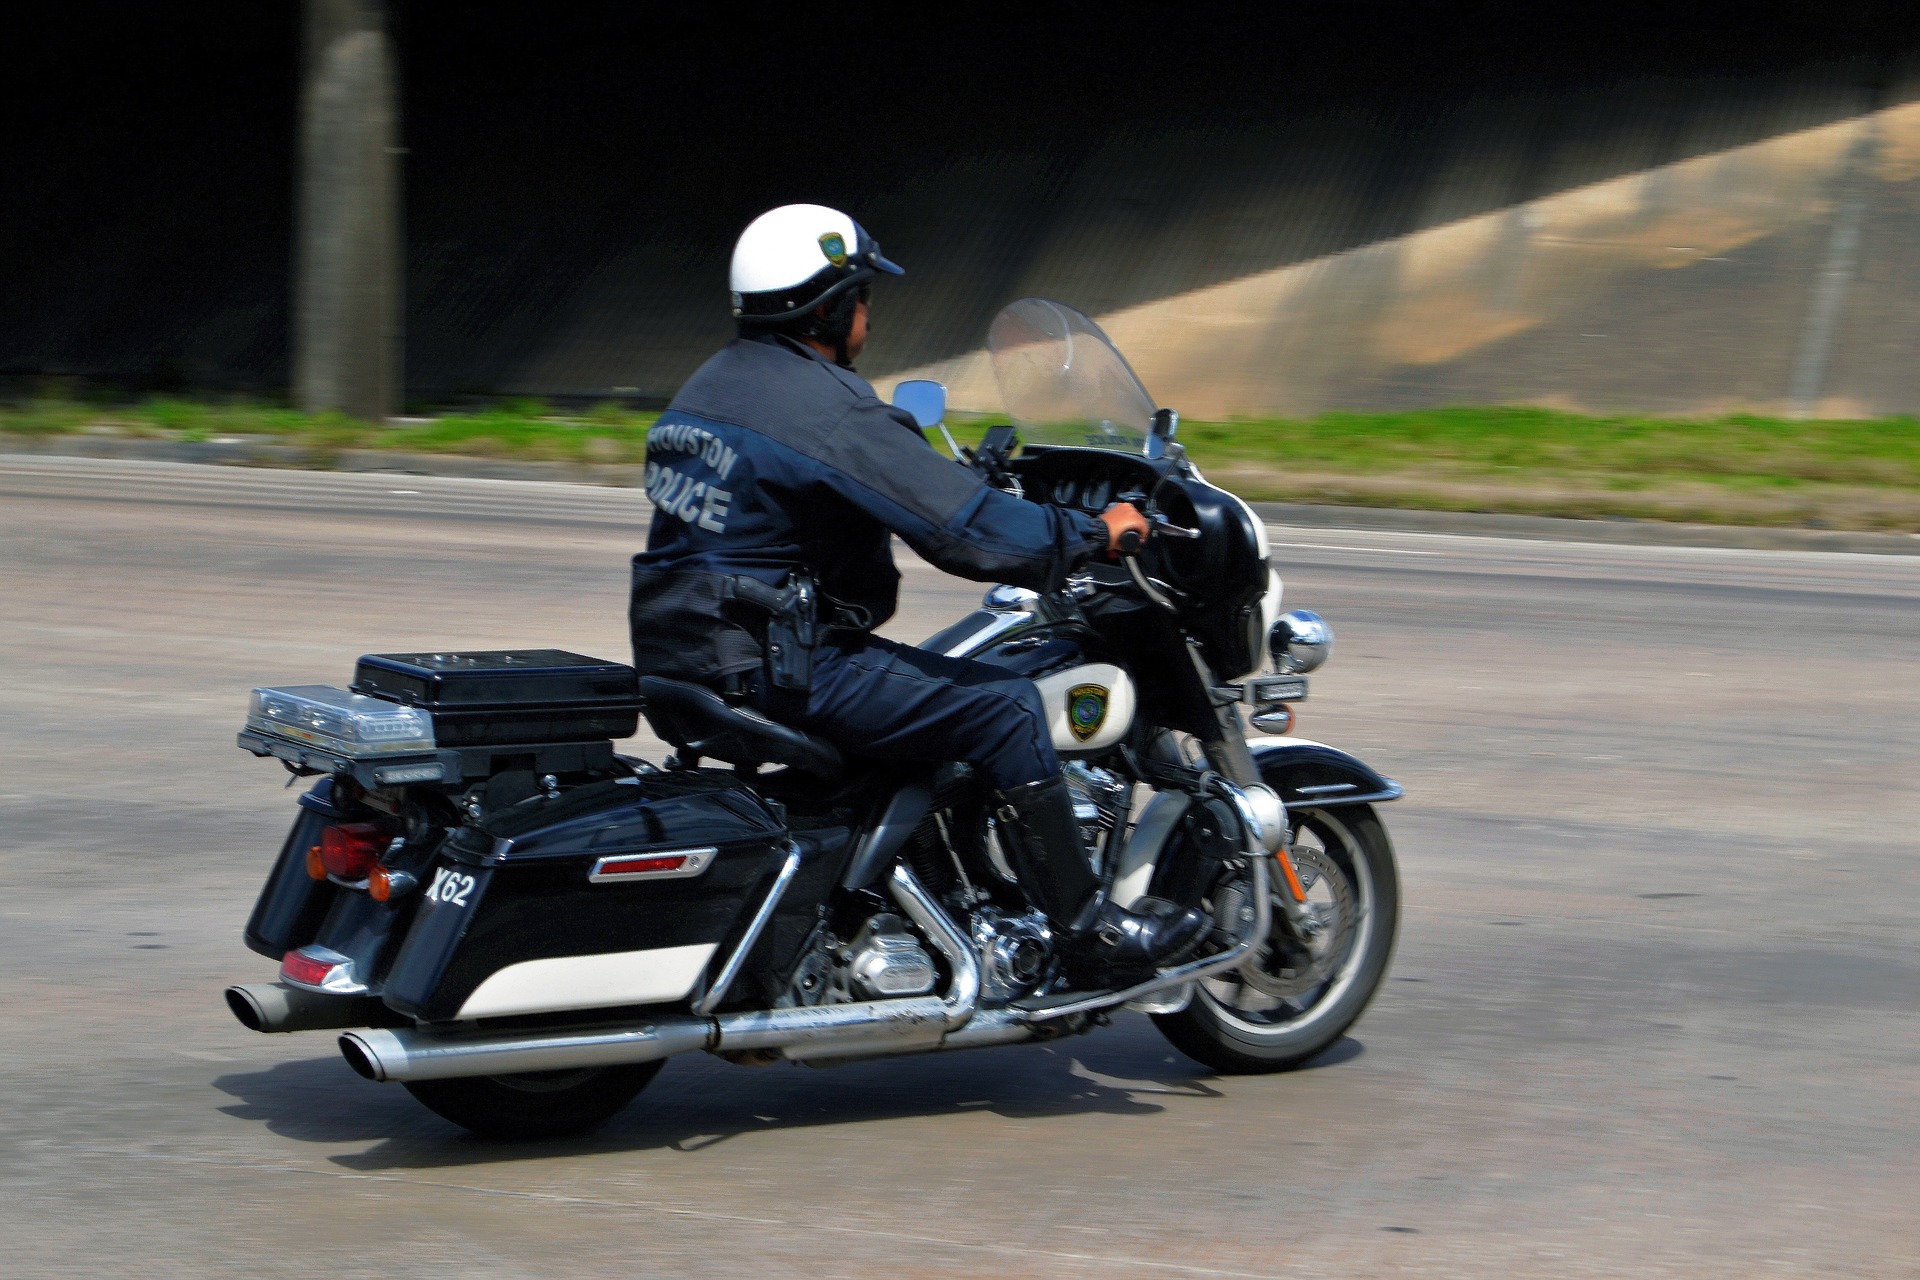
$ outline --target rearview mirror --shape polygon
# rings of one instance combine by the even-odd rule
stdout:
[[[947,395],[945,385],[933,380],[916,379],[901,382],[895,389],[892,404],[908,413],[922,430],[931,429],[940,425],[944,417]]]
[[[1148,459],[1159,459],[1166,455],[1177,434],[1180,418],[1176,411],[1168,408],[1161,408],[1154,413],[1144,453]]]

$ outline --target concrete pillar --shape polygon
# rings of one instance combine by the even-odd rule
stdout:
[[[310,412],[337,410],[368,421],[382,421],[397,410],[402,389],[402,248],[394,55],[386,27],[386,0],[306,0],[294,300],[294,390],[298,406]]]

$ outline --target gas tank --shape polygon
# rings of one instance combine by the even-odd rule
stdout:
[[[1098,662],[1072,666],[1034,679],[1046,706],[1050,734],[1056,750],[1063,754],[1079,754],[1103,750],[1120,741],[1131,724],[1138,704],[1133,678],[1118,665]]]
[[[921,647],[953,657],[966,657],[1008,669],[1031,678],[1043,697],[1051,739],[1057,751],[1068,756],[1106,750],[1121,740],[1130,727],[1139,702],[1133,678],[1122,666],[1099,660],[1106,650],[1096,635],[1081,626],[1032,628],[1034,592],[997,586],[988,593],[984,607],[925,641]]]

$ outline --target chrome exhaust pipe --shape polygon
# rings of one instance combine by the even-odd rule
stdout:
[[[241,984],[227,988],[223,998],[240,1024],[256,1032],[276,1033],[378,1026],[393,1022],[396,1018],[377,997],[345,995],[311,991],[278,982],[263,984]]]
[[[862,1019],[857,1028],[806,1028],[784,1033],[775,1027],[762,1028],[758,1023],[802,1012],[828,1012],[857,1006],[830,1006],[823,1010],[783,1010],[735,1015],[739,1028],[723,1027],[723,1038],[729,1048],[775,1047],[789,1060],[816,1062],[838,1058],[883,1056],[939,1048],[949,1035],[967,1027],[977,1008],[981,979],[978,959],[968,938],[959,932],[906,865],[895,866],[890,887],[897,902],[949,962],[952,976],[947,995],[939,1000],[929,997],[872,1002],[868,1007],[880,1012],[878,1018]]]
[[[891,886],[894,898],[948,960],[952,976],[948,992],[942,1003],[946,1031],[955,1031],[966,1025],[977,1008],[981,987],[980,964],[970,939],[956,927],[907,867],[903,864],[895,866]]]
[[[943,1050],[1004,1045],[1024,1042],[1036,1038],[1038,1033],[1024,1012],[1009,1010],[999,1010],[977,1016],[964,1028],[947,1036],[940,1046]]]
[[[952,974],[947,995],[914,997],[849,1004],[752,1011],[709,1017],[672,1015],[641,1024],[484,1035],[408,1030],[354,1030],[339,1038],[344,1057],[359,1074],[376,1081],[405,1081],[610,1066],[656,1060],[701,1048],[716,1052],[776,1049],[793,1060],[886,1055],[933,1048],[972,1019],[980,994],[980,965],[970,945],[907,868],[896,867],[891,888],[897,901],[948,960]]]
[[[978,1012],[961,1030],[950,1033],[937,1042],[914,1047],[886,1049],[837,1051],[832,1054],[811,1053],[801,1056],[789,1050],[785,1057],[812,1067],[827,1068],[913,1053],[1008,1045],[1041,1038],[1041,1031],[1022,1011],[1002,1009]]]
[[[658,1023],[597,1028],[589,1031],[549,1031],[487,1036],[442,1035],[416,1030],[356,1030],[340,1036],[339,1045],[348,1064],[361,1075],[374,1081],[406,1081],[600,1067],[652,1061],[707,1046],[712,1031],[708,1020],[683,1017]]]
[[[405,1081],[611,1066],[651,1061],[701,1049],[719,1052],[765,1049],[782,1050],[795,1057],[884,1054],[933,1047],[945,1036],[948,1011],[940,997],[927,996],[832,1006],[753,1011],[708,1018],[676,1015],[641,1024],[489,1035],[447,1034],[421,1030],[354,1030],[340,1036],[342,1053],[357,1073],[375,1081]]]

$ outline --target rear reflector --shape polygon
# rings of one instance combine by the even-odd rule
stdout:
[[[590,874],[590,880],[595,883],[646,878],[681,878],[695,876],[704,871],[717,854],[717,848],[707,847],[667,852],[606,857],[597,860]]]
[[[304,955],[296,949],[285,954],[281,968],[282,976],[295,982],[317,987],[322,985],[334,966],[319,958]]]
[[[345,994],[362,992],[367,988],[355,981],[352,959],[318,944],[285,953],[280,970],[281,978],[289,983],[310,989],[336,992]]]
[[[598,868],[601,876],[637,875],[681,870],[688,860],[685,855],[673,855],[620,859],[600,863]]]

